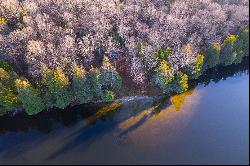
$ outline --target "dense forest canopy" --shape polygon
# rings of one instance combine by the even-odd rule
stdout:
[[[249,20],[249,0],[139,0],[33,0],[4,0],[0,2],[0,17],[6,19],[9,28],[0,31],[0,57],[18,65],[26,64],[27,68],[18,66],[22,70],[27,69],[29,74],[36,78],[41,74],[41,65],[46,64],[53,68],[60,66],[64,68],[75,63],[82,64],[86,67],[98,63],[95,54],[99,54],[106,53],[111,59],[120,58],[126,55],[129,66],[128,71],[137,83],[143,82],[149,71],[157,65],[156,61],[155,50],[162,48],[171,47],[173,50],[169,58],[169,63],[173,64],[175,72],[181,66],[188,64],[195,59],[197,53],[201,48],[205,48],[212,43],[216,42],[220,42],[228,35],[234,33],[240,28],[248,26]],[[191,44],[193,49],[192,55],[183,58],[182,47],[187,44]],[[143,55],[145,60],[146,70],[142,62],[142,57],[138,56],[139,45],[143,45]]]
[[[134,85],[143,85],[151,80],[166,93],[173,91],[180,93],[186,90],[188,78],[196,78],[201,75],[202,71],[220,64],[228,65],[240,62],[244,56],[249,55],[248,45],[249,41],[249,0],[243,0],[1,0],[0,5],[0,67],[2,74],[6,75],[5,79],[13,75],[16,80],[12,80],[13,88],[9,91],[4,89],[2,93],[12,94],[8,97],[12,99],[16,92],[20,95],[13,102],[18,103],[18,99],[31,97],[40,100],[40,92],[49,91],[51,94],[43,94],[47,100],[51,101],[55,100],[53,106],[64,108],[73,100],[67,92],[72,91],[79,101],[88,102],[94,98],[104,96],[107,100],[115,98],[113,92],[121,86],[121,75],[131,80]],[[6,73],[6,61],[14,68],[15,72]],[[35,104],[39,108],[48,107],[45,101]],[[0,105],[6,104],[6,99],[0,99]],[[116,71],[116,67],[125,66],[122,70]],[[73,86],[73,90],[68,90],[68,86]],[[29,101],[21,101],[29,106]],[[26,78],[20,80],[20,76]],[[2,82],[0,86],[6,86]],[[29,89],[27,93],[23,89]]]

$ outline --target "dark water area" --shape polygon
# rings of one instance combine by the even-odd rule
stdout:
[[[0,164],[249,164],[249,68],[248,59],[241,64],[227,67],[219,67],[213,70],[207,72],[197,81],[193,81],[190,90],[185,93],[168,98],[142,96],[126,97],[112,103],[92,104],[77,106],[63,110],[55,110],[51,112],[44,112],[34,116],[29,116],[22,114],[12,117],[5,115],[0,118]]]

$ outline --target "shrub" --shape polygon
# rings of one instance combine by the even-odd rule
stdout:
[[[165,54],[167,59],[168,57],[168,55],[169,57],[172,52],[172,48],[168,47],[165,49]]]
[[[16,81],[15,81],[18,93],[18,98],[21,102],[24,108],[26,113],[29,115],[33,115],[38,113],[42,111],[45,107],[45,105],[40,95],[38,90],[33,88],[30,83],[26,80],[16,79]]]
[[[193,79],[197,79],[202,73],[203,66],[204,62],[204,57],[203,55],[199,53],[196,57],[196,59],[195,63],[191,64],[193,65],[188,66],[185,68],[185,72],[187,73],[189,78]]]
[[[195,73],[194,75],[196,75],[193,77],[198,78],[202,73],[202,69],[204,62],[204,55],[200,54],[198,54],[197,57],[197,61],[195,65],[195,69],[194,67],[195,71],[194,69]]]
[[[204,62],[204,69],[212,68],[219,64],[220,60],[221,47],[220,43],[213,43],[210,47],[206,52],[206,56]]]
[[[167,64],[167,62],[166,61],[162,61],[156,71],[155,83],[163,92],[165,94],[169,95],[169,94],[174,92],[179,93],[185,92],[188,88],[188,75],[183,73],[184,72],[178,72],[175,76],[171,65]]]
[[[7,24],[7,19],[3,17],[0,17],[0,30],[5,28]]]
[[[1,84],[3,83],[0,83],[0,107],[3,107],[2,110],[7,111],[8,111],[16,107],[18,103],[18,101],[17,97],[15,93],[13,93],[12,89],[6,87]]]
[[[166,60],[164,52],[162,49],[159,49],[157,53],[157,58],[160,60]]]
[[[70,103],[69,83],[69,79],[68,78],[64,72],[60,67],[58,67],[54,70],[51,70],[46,67],[43,70],[43,81],[47,88],[49,92],[48,96],[49,95],[53,99],[52,106],[54,106],[63,109],[67,107]]]
[[[111,91],[106,91],[102,97],[102,100],[108,102],[113,101],[115,98],[115,96],[113,92]]]
[[[235,47],[237,40],[238,37],[235,35],[229,35],[224,41],[222,51],[222,55],[219,57],[221,57],[220,60],[223,65],[230,65],[236,60],[237,56],[236,45]]]
[[[91,92],[91,84],[90,80],[86,76],[84,68],[81,66],[74,65],[73,68],[73,75],[72,86],[74,94],[78,102],[79,101],[81,103],[86,103],[90,102],[93,98],[93,94]]]
[[[103,95],[102,87],[99,81],[100,73],[101,72],[97,69],[93,67],[90,70],[90,74],[89,72],[90,76],[91,94],[92,94],[94,98],[101,98]]]
[[[0,17],[0,24],[4,24],[7,23],[7,19],[3,17]]]
[[[100,70],[99,81],[102,87],[102,90],[107,91],[116,91],[120,89],[122,84],[122,80],[120,76],[116,70],[111,64],[107,56],[104,56],[103,62],[101,67]]]
[[[249,56],[249,29],[245,29],[239,33],[238,39],[235,45],[235,49],[237,53],[236,59],[235,59],[234,63],[236,63],[236,64],[241,62],[244,56]]]
[[[16,94],[17,94],[15,86],[15,80],[17,77],[17,75],[7,63],[3,62],[0,61],[0,105],[2,112],[5,112],[14,108],[18,105],[18,99]]]
[[[188,75],[186,75],[186,74],[182,72],[178,72],[177,75],[176,82],[177,86],[175,90],[177,93],[182,93],[188,90]]]
[[[240,37],[241,40],[243,40],[243,46],[244,54],[245,56],[249,56],[249,28],[247,28],[243,30],[239,37]]]
[[[173,50],[169,47],[168,46],[165,50],[163,49],[159,49],[157,52],[157,56],[158,60],[162,61],[163,60],[167,60],[167,59],[171,53],[172,51]]]
[[[237,64],[241,62],[245,54],[243,46],[244,43],[243,40],[239,40],[241,39],[237,40],[236,44],[235,45],[235,52],[237,53],[234,61],[232,62],[236,64]]]
[[[174,79],[174,75],[173,70],[171,65],[167,64],[167,62],[166,61],[162,61],[159,65],[157,69],[156,68],[155,84],[164,92],[162,93],[169,94],[171,91],[171,84]]]
[[[4,69],[6,72],[13,72],[13,68],[6,62],[2,60],[0,60],[0,68]]]

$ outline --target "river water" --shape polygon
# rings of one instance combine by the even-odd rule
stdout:
[[[88,105],[80,106],[63,111],[56,111],[32,117],[21,115],[12,118],[5,116],[0,118],[0,164],[249,164],[249,75],[247,70],[214,79],[199,84],[187,92],[183,94],[175,96],[170,99],[140,96],[128,97],[114,103],[94,105]]]

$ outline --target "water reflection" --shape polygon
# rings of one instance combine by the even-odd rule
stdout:
[[[179,112],[181,110],[183,103],[184,103],[187,96],[192,94],[194,91],[194,89],[190,89],[192,90],[188,90],[187,92],[177,95],[174,96],[170,99],[176,111]]]
[[[100,119],[100,118],[104,120],[106,119],[110,119],[110,120],[114,119],[114,115],[116,114],[112,113],[117,110],[121,107],[121,103],[116,102],[112,102],[114,103],[108,104],[102,107],[98,110],[97,110],[95,114],[86,118],[85,121],[90,124],[92,124],[95,120]]]

